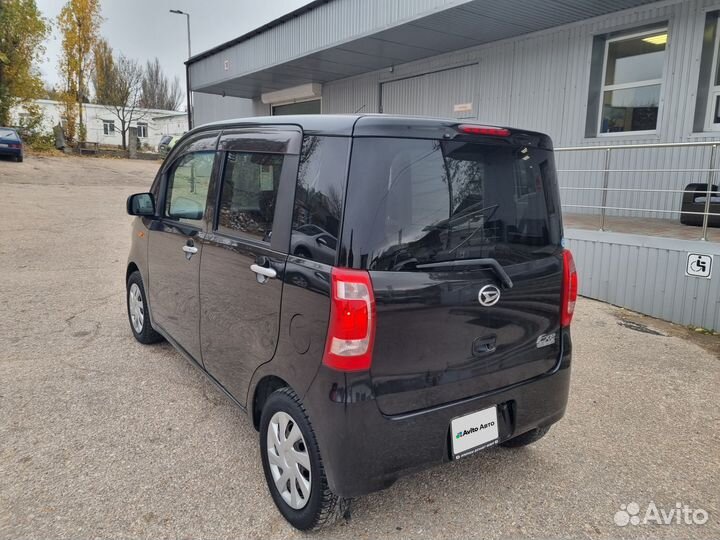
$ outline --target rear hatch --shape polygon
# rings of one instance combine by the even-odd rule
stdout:
[[[341,262],[349,267],[369,270],[377,306],[377,324],[371,371],[373,388],[380,410],[389,415],[411,412],[503,388],[553,370],[560,356],[559,328],[562,278],[561,217],[551,142],[543,135],[497,130],[492,136],[463,133],[459,132],[448,140],[368,137],[354,139],[342,238]]]

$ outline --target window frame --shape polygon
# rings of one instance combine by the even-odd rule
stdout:
[[[664,77],[667,70],[667,53],[670,41],[670,25],[666,24],[654,28],[617,36],[605,39],[603,60],[599,93],[597,120],[597,137],[613,137],[633,135],[653,135],[658,134],[662,116],[664,92]],[[609,46],[612,42],[623,41],[644,36],[656,34],[664,30],[668,37],[665,48],[665,55],[663,61],[663,71],[660,79],[649,79],[636,82],[607,85],[606,81]],[[601,132],[602,124],[605,92],[610,91],[644,87],[660,85],[657,120],[655,129],[649,130],[639,130],[615,132]]]
[[[149,126],[147,122],[137,122],[136,126],[138,135],[137,133],[138,138],[142,138],[144,139],[148,138],[149,132]],[[140,135],[140,129],[143,128],[144,135]]]
[[[114,120],[102,120],[103,124],[103,132],[104,136],[114,136],[115,134],[115,124]]]
[[[707,93],[707,100],[704,124],[704,131],[711,132],[715,132],[720,131],[720,123],[714,123],[713,120],[716,102],[720,94],[720,85],[715,84],[718,73],[718,66],[717,64],[720,60],[720,16],[715,23],[715,33],[712,52],[710,78]]]

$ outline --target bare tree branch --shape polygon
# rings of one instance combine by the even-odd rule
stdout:
[[[181,90],[179,79],[176,77],[171,81],[167,78],[162,69],[159,61],[156,57],[153,61],[148,61],[145,67],[142,85],[141,105],[146,108],[166,110],[177,110],[180,106],[183,100],[183,94]]]
[[[106,88],[108,102],[104,104],[106,109],[114,115],[120,123],[120,128],[123,149],[127,149],[127,133],[132,123],[143,119],[150,113],[139,105],[142,92],[143,71],[137,61],[120,55],[113,66],[114,73],[111,79],[111,85]]]

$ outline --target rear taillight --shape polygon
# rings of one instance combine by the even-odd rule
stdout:
[[[19,144],[15,144],[11,143],[10,145],[9,143],[9,148],[20,149],[21,147],[21,145]]]
[[[468,134],[489,136],[504,137],[510,136],[510,132],[509,129],[490,126],[474,125],[465,124],[457,126],[458,131]]]
[[[366,371],[371,367],[375,332],[375,302],[371,280],[368,271],[333,268],[331,275],[331,311],[323,363],[331,368],[342,371]]]
[[[578,292],[578,277],[573,257],[569,250],[564,250],[562,255],[563,263],[563,280],[562,287],[561,310],[560,322],[562,327],[568,327],[572,321]]]

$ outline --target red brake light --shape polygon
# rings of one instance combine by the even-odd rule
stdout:
[[[494,127],[490,126],[472,125],[465,124],[458,126],[458,130],[463,133],[477,135],[504,137],[510,136],[510,131],[505,128]]]
[[[563,261],[563,276],[560,323],[562,327],[568,327],[572,321],[578,292],[578,277],[573,257],[569,250],[564,250],[562,255]]]
[[[369,273],[367,271],[333,268],[331,275],[331,307],[330,318],[323,362],[328,367],[342,371],[367,371],[371,366],[375,332],[375,321],[376,315],[374,295]]]

